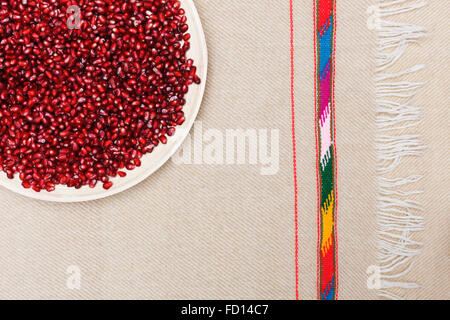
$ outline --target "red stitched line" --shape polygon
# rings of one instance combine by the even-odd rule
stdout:
[[[334,37],[333,42],[334,40],[333,65],[333,120],[334,140],[334,144],[335,174],[334,182],[335,196],[335,216],[334,220],[335,226],[335,260],[336,280],[335,278],[336,284],[336,292],[335,297],[338,301],[339,283],[338,270],[338,245],[337,224],[338,202],[337,177],[338,177],[337,172],[337,157],[336,134],[336,126],[335,121],[336,123],[335,98],[335,79],[336,71],[335,73],[336,65],[336,44],[337,22],[337,0],[334,0],[334,31],[333,33]]]
[[[290,53],[291,57],[291,103],[292,125],[292,132],[293,154],[293,168],[294,178],[295,200],[295,282],[296,300],[299,300],[299,282],[298,257],[299,253],[298,240],[298,197],[297,193],[298,189],[297,180],[296,148],[295,121],[295,111],[294,88],[294,34],[293,11],[293,0],[290,0],[290,44],[291,48]]]
[[[314,0],[314,8],[313,12],[314,20],[314,73],[315,103],[314,107],[315,117],[315,133],[316,147],[315,145],[316,153],[316,169],[317,191],[317,195],[321,195],[320,194],[320,180],[318,162],[318,125],[317,102],[318,100],[317,93],[317,44],[316,40],[317,34],[317,25],[316,0]],[[319,196],[317,196],[317,235],[318,233],[317,242],[317,299],[320,300],[320,237],[320,201]]]

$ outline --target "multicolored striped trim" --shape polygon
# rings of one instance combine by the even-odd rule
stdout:
[[[315,47],[316,53],[315,57],[316,89],[316,142],[317,164],[318,198],[318,231],[319,235],[318,252],[318,299],[323,300],[337,300],[337,252],[336,219],[336,169],[334,93],[335,49],[335,31],[336,19],[335,14],[336,0],[315,0]]]

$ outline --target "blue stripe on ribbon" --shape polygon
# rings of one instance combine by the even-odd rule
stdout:
[[[334,276],[327,286],[327,288],[321,293],[322,297],[322,300],[334,300],[334,294],[335,290],[334,285]]]
[[[333,22],[333,18],[334,17],[330,16],[330,25],[323,35],[318,34],[319,42],[319,71],[321,75],[323,72],[332,55],[332,40]]]

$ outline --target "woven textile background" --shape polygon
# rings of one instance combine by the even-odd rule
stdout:
[[[289,1],[195,0],[206,34],[210,59],[205,97],[198,117],[204,129],[280,129],[279,169],[276,175],[261,176],[258,165],[178,165],[170,161],[149,178],[134,188],[107,199],[78,204],[55,204],[28,199],[0,188],[2,222],[0,226],[0,298],[123,299],[295,299],[295,259],[294,192],[290,99],[290,30]],[[367,28],[367,8],[376,2],[372,0],[337,0],[336,107],[338,185],[339,299],[376,299],[376,292],[367,288],[366,268],[377,263],[376,233],[375,110],[374,65],[375,33]],[[449,98],[447,86],[448,46],[445,30],[449,29],[446,1],[431,0],[427,7],[409,16],[417,24],[427,26],[431,35],[418,47],[411,49],[401,63],[419,60],[428,64],[419,79],[427,83],[417,97],[417,104],[423,107],[423,119],[420,129],[427,148],[425,155],[407,163],[425,176],[420,188],[426,191],[418,196],[425,206],[426,230],[416,236],[426,244],[408,278],[421,284],[422,288],[400,293],[407,298],[449,298],[448,245],[448,148],[445,143],[448,136]],[[317,197],[314,124],[314,39],[313,2],[308,0],[294,0],[295,106],[299,187],[299,299],[315,299],[317,295]],[[77,265],[81,271],[81,289],[72,291],[67,288],[67,267]]]

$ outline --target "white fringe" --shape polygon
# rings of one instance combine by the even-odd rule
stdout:
[[[418,134],[404,132],[420,125],[420,108],[413,105],[413,98],[424,83],[407,81],[403,79],[408,75],[418,72],[424,68],[425,64],[418,64],[400,72],[391,73],[387,72],[402,56],[410,45],[427,35],[425,28],[407,23],[389,21],[385,18],[401,14],[424,7],[426,3],[419,0],[378,0],[377,50],[376,71],[376,110],[377,116],[376,123],[378,131],[376,142],[378,173],[378,237],[378,255],[381,279],[380,280],[379,296],[390,299],[402,299],[399,295],[392,293],[389,289],[413,289],[421,287],[414,282],[402,281],[413,267],[413,260],[421,251],[422,243],[417,241],[413,240],[413,233],[424,229],[424,219],[416,213],[423,210],[420,203],[410,198],[422,192],[418,190],[411,190],[410,186],[421,180],[422,176],[416,175],[400,178],[392,178],[393,173],[405,157],[422,155],[425,148]],[[401,134],[397,131],[402,130]]]

